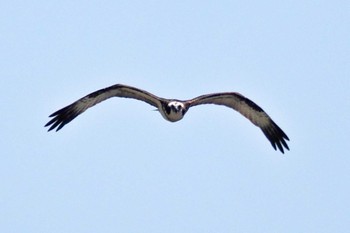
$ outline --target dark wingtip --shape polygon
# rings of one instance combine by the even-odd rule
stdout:
[[[56,132],[58,131],[68,123],[73,120],[73,119],[79,115],[79,112],[75,111],[74,106],[75,105],[70,105],[57,111],[51,114],[49,117],[53,117],[45,126],[45,127],[49,127],[48,132],[55,129],[56,127]]]
[[[59,123],[60,122],[56,119],[58,118],[54,118],[50,120],[44,127],[46,127],[50,126],[47,131],[48,131],[48,132],[53,130]]]
[[[284,149],[290,150],[287,143],[286,144],[286,140],[289,141],[289,140],[288,136],[284,133],[282,129],[280,128],[271,120],[270,124],[267,126],[263,128],[261,128],[264,134],[270,142],[273,148],[277,151],[277,147],[282,154],[284,154]]]
[[[66,119],[62,118],[63,117],[56,116],[56,117],[50,120],[44,127],[49,127],[47,131],[48,132],[49,132],[55,129],[56,127],[56,132],[60,130],[63,126],[69,122],[70,120],[67,122]]]

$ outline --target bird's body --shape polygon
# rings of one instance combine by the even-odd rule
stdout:
[[[53,118],[44,126],[50,126],[49,131],[57,127],[56,131],[60,130],[61,128],[87,109],[111,97],[120,97],[131,98],[143,101],[157,108],[157,109],[165,119],[171,122],[180,121],[191,107],[203,104],[212,104],[223,105],[231,108],[239,112],[257,126],[260,127],[263,132],[275,149],[278,147],[281,152],[284,153],[283,147],[289,150],[288,146],[285,140],[290,140],[287,136],[259,106],[252,101],[240,94],[235,92],[228,92],[216,93],[198,96],[198,97],[188,100],[167,99],[156,96],[146,91],[134,87],[118,84],[96,91],[53,113],[49,116]]]

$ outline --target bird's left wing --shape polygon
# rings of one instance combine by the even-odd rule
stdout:
[[[44,127],[50,126],[48,131],[52,130],[57,127],[56,131],[60,130],[64,126],[71,121],[80,114],[89,108],[107,99],[113,97],[120,97],[131,98],[143,101],[157,108],[161,106],[161,98],[158,97],[146,91],[133,87],[120,84],[118,84],[96,91],[55,112],[48,117],[54,117]]]
[[[264,134],[268,139],[275,150],[276,150],[276,145],[280,151],[284,153],[283,147],[289,150],[289,148],[285,140],[289,140],[288,136],[284,133],[282,129],[269,117],[265,111],[252,101],[242,95],[238,93],[232,92],[228,92],[224,93],[218,93],[203,95],[190,100],[189,99],[190,107],[203,104],[212,104],[223,105],[231,108],[239,112],[257,126],[260,127]]]

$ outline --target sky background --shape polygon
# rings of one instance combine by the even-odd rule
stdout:
[[[350,158],[349,154],[350,108],[350,2],[345,0],[323,1],[205,1],[201,0],[155,1],[134,0],[116,1],[28,1],[6,0],[0,2],[0,147],[0,232],[65,232],[130,232],[134,233],[241,232],[348,232],[350,225]],[[149,105],[135,100],[113,98],[87,111],[58,132],[48,132],[44,127],[51,113],[94,91],[118,83],[132,85],[166,98],[188,99],[202,94],[223,91],[238,91],[260,105],[288,135],[290,151],[283,154],[274,150],[261,131],[236,112],[220,106],[198,106],[190,110],[181,122],[169,123]]]

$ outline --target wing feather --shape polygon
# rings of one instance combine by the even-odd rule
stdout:
[[[160,100],[162,99],[150,93],[140,89],[133,87],[120,84],[118,84],[102,89],[95,91],[67,106],[53,113],[48,117],[54,117],[44,126],[46,127],[50,126],[49,131],[53,130],[57,127],[56,131],[60,130],[64,126],[86,110],[91,107],[109,98],[114,97],[120,97],[131,98],[143,101],[157,108],[159,108],[161,104]]]
[[[189,100],[190,107],[199,105],[204,104],[214,104],[221,105],[232,108],[240,113],[248,119],[255,125],[261,129],[275,150],[278,148],[284,154],[284,148],[290,150],[285,140],[289,140],[288,136],[284,133],[282,129],[274,122],[262,108],[249,99],[238,93],[234,92],[227,92],[225,93],[218,93],[203,95],[197,97],[193,99]]]

